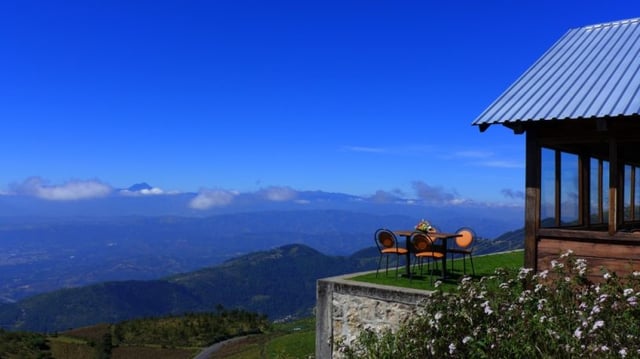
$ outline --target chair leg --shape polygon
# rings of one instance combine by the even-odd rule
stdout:
[[[471,253],[469,255],[472,268],[473,277],[474,275],[475,277],[475,270],[473,262],[473,257]]]
[[[388,276],[389,259],[389,258],[388,254],[386,257],[386,276]]]
[[[423,260],[421,257],[415,256],[414,259],[414,263],[412,271],[410,274],[410,278],[411,277],[413,276],[413,272],[417,272],[419,268],[420,272],[420,274],[422,274]]]
[[[454,255],[452,252],[450,257],[451,267],[451,271],[453,274],[454,268]]]
[[[463,254],[463,272],[465,276],[466,274],[466,254]]]
[[[376,272],[376,277],[378,277],[378,275],[382,259],[383,255],[382,257],[382,253],[379,258],[378,264]]]
[[[437,260],[434,259],[436,258],[431,258],[431,259],[428,263],[430,264],[430,268],[428,268],[429,272],[430,284],[433,285],[433,278],[434,272],[433,274],[434,269],[437,265]],[[432,268],[431,266],[432,264]]]
[[[396,278],[398,277],[398,273],[399,265],[400,256],[398,255],[396,255],[396,272],[395,274]]]

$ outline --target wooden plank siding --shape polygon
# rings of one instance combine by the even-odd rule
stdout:
[[[583,258],[587,261],[589,269],[588,278],[595,282],[602,281],[601,267],[605,267],[609,271],[623,277],[634,271],[640,271],[640,233],[617,233],[613,236],[609,236],[607,231],[593,231],[558,229],[541,229],[536,248],[537,256],[537,268],[539,272],[551,268],[551,260],[558,260],[561,255],[571,249],[577,258]]]
[[[589,270],[587,274],[588,279],[594,282],[599,282],[603,280],[601,268],[605,268],[610,272],[615,272],[618,276],[623,277],[634,271],[640,271],[640,246],[636,245],[631,245],[600,243],[581,241],[573,241],[550,239],[542,238],[538,243],[538,272],[547,269],[551,270],[551,260],[558,260],[560,255],[571,249],[576,257],[586,259]]]

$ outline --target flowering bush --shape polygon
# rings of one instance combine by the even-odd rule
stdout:
[[[339,346],[346,358],[428,358],[433,357],[466,358],[636,358],[640,357],[640,309],[638,303],[640,292],[640,271],[622,279],[602,268],[602,282],[592,283],[586,278],[587,264],[585,260],[577,258],[569,251],[551,263],[551,270],[534,274],[531,269],[521,268],[518,273],[497,269],[494,275],[475,281],[465,276],[455,293],[446,293],[441,290],[435,290],[418,310],[418,314],[395,332],[387,331],[379,335],[371,331],[364,331],[352,346]]]

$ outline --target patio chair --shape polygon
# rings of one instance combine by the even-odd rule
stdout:
[[[388,277],[389,259],[390,256],[394,256],[396,261],[396,276],[397,278],[400,256],[407,256],[407,249],[398,246],[398,242],[397,238],[393,232],[387,229],[381,228],[376,231],[374,235],[374,239],[379,251],[380,255],[376,272],[376,276],[377,278],[383,256],[386,257],[386,274]]]
[[[440,246],[434,244],[434,240],[427,233],[421,232],[414,232],[410,239],[415,258],[416,265],[419,265],[421,275],[422,273],[423,263],[426,258],[427,262],[427,269],[431,275],[430,263],[434,261],[434,268],[436,265],[436,260],[441,260],[445,255]],[[430,276],[432,282],[433,280],[432,276]]]
[[[451,270],[453,271],[454,262],[453,259],[455,254],[462,255],[463,261],[463,273],[466,274],[466,257],[469,256],[471,264],[472,270],[473,275],[475,276],[475,269],[473,263],[473,247],[476,237],[475,233],[472,229],[467,227],[464,227],[457,230],[456,233],[462,235],[455,238],[455,245],[447,249],[447,252],[451,253]]]

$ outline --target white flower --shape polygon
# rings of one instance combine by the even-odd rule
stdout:
[[[625,297],[627,297],[634,293],[634,290],[631,288],[628,288],[624,289],[623,293]]]
[[[545,270],[539,273],[540,278],[545,279],[547,278],[549,271],[547,270]]]
[[[481,303],[481,307],[485,308],[484,309],[485,314],[490,315],[494,312],[493,311],[489,305],[489,301],[485,301],[482,305]]]
[[[587,262],[585,259],[579,258],[580,259],[576,259],[575,263],[574,268],[578,271],[579,275],[583,275],[586,273],[587,267]]]
[[[605,280],[609,280],[612,277],[610,273],[609,272],[605,272],[603,275],[603,277]]]
[[[453,354],[455,352],[456,348],[455,344],[453,343],[452,342],[449,346],[449,354]]]
[[[636,306],[637,304],[637,297],[635,296],[630,296],[627,300],[628,304],[632,306]]]
[[[559,262],[556,260],[552,260],[551,263],[552,268],[564,268],[564,264]]]
[[[626,348],[623,348],[618,351],[620,352],[618,352],[621,357],[624,358],[627,356],[627,352]]]
[[[443,313],[441,312],[437,312],[434,317],[435,317],[435,320],[438,321],[443,317]]]
[[[565,258],[574,253],[573,250],[569,249],[567,251],[560,256],[560,258]]]
[[[525,279],[528,274],[534,270],[531,268],[520,268],[519,274],[518,275],[519,279]]]
[[[473,339],[469,336],[467,336],[463,338],[462,343],[465,344],[466,344],[472,340]]]
[[[599,320],[595,322],[591,330],[591,331],[595,331],[595,330],[603,327],[604,326],[604,322],[603,320]]]
[[[578,328],[576,328],[574,332],[574,336],[579,339],[582,337],[582,331],[579,326]]]
[[[547,301],[548,300],[543,298],[538,301],[538,305],[537,306],[538,310],[542,310],[544,306],[544,305]]]

